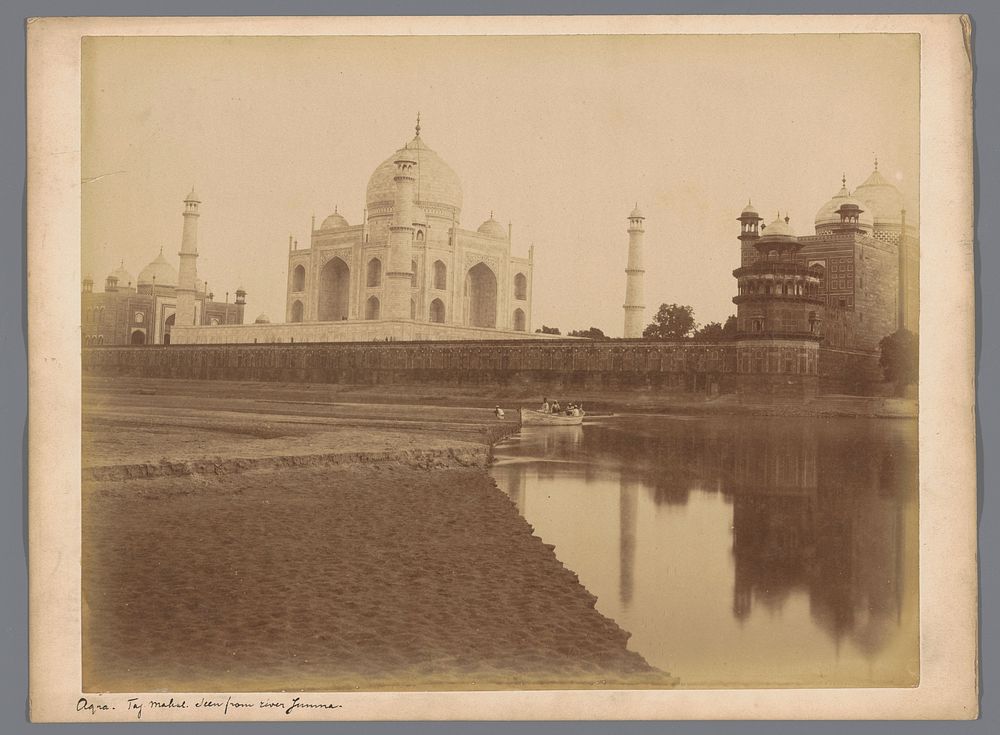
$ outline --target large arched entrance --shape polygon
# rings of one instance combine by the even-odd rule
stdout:
[[[145,333],[141,330],[136,330],[131,334],[130,343],[133,345],[144,345],[146,340]]]
[[[483,263],[479,263],[468,271],[465,281],[465,321],[469,326],[496,328],[497,282],[496,276],[490,268]]]
[[[350,270],[348,266],[342,259],[335,257],[326,263],[320,272],[318,296],[318,321],[341,321],[348,318],[350,283]]]

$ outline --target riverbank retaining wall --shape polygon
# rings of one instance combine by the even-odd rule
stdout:
[[[325,343],[141,346],[90,347],[83,350],[82,364],[84,375],[182,379],[353,384],[357,385],[408,384],[520,386],[550,389],[641,389],[712,394],[736,392],[740,382],[757,385],[763,376],[741,374],[738,342],[653,342],[642,340],[619,340],[604,342],[548,340],[536,341]],[[784,382],[799,370],[799,364],[762,362],[761,372],[775,371],[772,380]],[[820,376],[826,374],[828,385],[836,384],[836,372],[848,363],[839,357],[826,371],[823,365],[828,350],[820,349]],[[745,361],[744,370],[756,368],[752,362]]]

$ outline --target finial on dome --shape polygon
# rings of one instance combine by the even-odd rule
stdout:
[[[416,135],[418,138],[420,135],[421,128],[420,121],[420,113],[418,110],[415,129]]]
[[[784,217],[784,221],[787,225],[790,221],[790,218],[786,210],[786,216]]]
[[[490,214],[490,218],[491,220],[494,219],[494,210],[491,209]]]
[[[845,171],[842,175],[842,185],[845,189],[846,187],[846,173]]]
[[[878,169],[878,160],[877,155],[875,155],[874,160],[874,170],[877,171]]]
[[[339,205],[337,204],[335,204],[335,210],[334,214],[338,214],[339,213],[338,209]]]

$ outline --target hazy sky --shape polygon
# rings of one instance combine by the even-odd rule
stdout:
[[[421,111],[423,140],[449,163],[464,184],[463,228],[474,229],[494,211],[498,220],[512,223],[515,255],[536,244],[533,323],[573,329],[597,326],[614,336],[622,335],[628,214],[637,201],[647,217],[645,247],[647,322],[660,302],[690,303],[700,324],[734,314],[732,269],[739,265],[738,214],[750,196],[768,223],[779,208],[799,234],[812,234],[815,211],[838,191],[843,172],[851,189],[868,176],[877,153],[880,171],[903,191],[913,217],[918,199],[919,38],[913,35],[756,35],[748,36],[330,37],[86,38],[83,53],[83,178],[102,177],[83,186],[83,271],[94,276],[97,290],[121,258],[133,276],[162,250],[176,267],[181,234],[183,199],[193,184],[201,197],[198,271],[219,300],[242,284],[248,292],[247,322],[263,311],[277,322],[284,317],[288,235],[307,247],[311,214],[320,221],[337,206],[352,225],[361,222],[367,180],[377,165],[412,137],[416,111]]]

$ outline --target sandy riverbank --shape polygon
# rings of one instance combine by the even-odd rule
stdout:
[[[230,399],[271,401],[275,405],[293,406],[295,411],[307,406],[337,405],[339,411],[347,413],[351,408],[367,413],[382,404],[398,410],[418,406],[446,407],[473,412],[499,404],[508,409],[540,405],[542,397],[534,387],[515,386],[447,387],[427,385],[410,386],[392,385],[359,385],[172,380],[168,381],[138,378],[87,378],[83,384],[97,395],[111,389],[119,395],[130,395],[133,403],[141,403],[143,392],[151,391],[161,396],[200,396],[207,400]],[[899,398],[823,395],[803,403],[741,403],[735,395],[729,394],[713,397],[648,389],[568,391],[552,396],[564,402],[582,402],[590,413],[656,413],[695,415],[730,415],[901,418],[916,418],[918,409],[917,401],[911,398]]]
[[[83,561],[85,686],[87,690],[205,690],[610,687],[669,686],[675,681],[626,649],[627,633],[594,609],[594,599],[540,539],[484,471],[490,441],[513,427],[495,422],[488,409],[332,405],[279,391],[205,390],[195,385],[139,393],[133,384],[88,389],[84,409]]]

